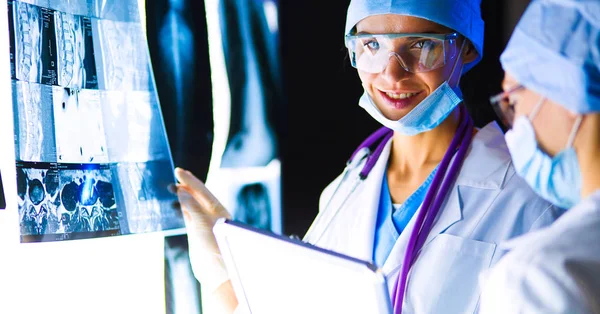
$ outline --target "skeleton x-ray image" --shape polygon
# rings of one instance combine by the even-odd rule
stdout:
[[[101,95],[103,128],[107,143],[109,155],[109,159],[115,161],[144,162],[152,160],[170,159],[167,148],[168,144],[164,132],[159,105],[155,93],[140,91],[131,92],[109,91],[102,91]]]
[[[8,10],[9,44],[10,68],[11,74],[11,78],[16,79],[16,46],[15,39],[16,41],[15,34],[16,34],[15,25],[14,9],[13,0],[8,0]]]
[[[271,204],[267,187],[265,184],[258,182],[242,186],[237,195],[237,206],[234,212],[234,219],[254,226],[263,229],[270,230],[271,226]]]
[[[76,89],[94,89],[98,88],[98,84],[93,46],[91,19],[87,17],[55,11],[54,16],[57,43],[58,63],[58,85],[64,87]]]
[[[109,0],[87,0],[87,2],[91,4],[91,10],[90,15],[101,19],[117,21],[132,22],[140,23],[140,15],[137,1]],[[49,0],[52,2],[60,2],[63,0]],[[84,3],[86,0],[77,0]]]
[[[194,276],[190,263],[188,245],[188,240],[186,235],[173,236],[165,237],[164,255],[165,257],[165,296],[166,314],[202,314],[200,284]]]
[[[93,19],[93,35],[95,39],[94,51],[101,51],[101,57],[96,56],[96,62],[98,70],[99,89],[103,90],[134,91],[149,91],[154,89],[153,84],[146,40],[143,25],[136,23],[124,22],[100,19],[101,20]]]
[[[183,219],[177,205],[177,196],[170,191],[170,187],[175,181],[170,160],[135,163],[117,163],[116,168],[118,179],[117,202],[122,204],[128,210],[120,214],[127,219],[121,220],[122,232],[127,234],[132,233],[140,233],[181,228],[183,227]]]
[[[182,0],[146,0],[147,33],[157,91],[160,97],[170,144],[176,164],[191,171],[202,180],[212,176],[209,188],[225,206],[234,213],[234,218],[273,231],[281,232],[280,173],[276,140],[276,111],[281,101],[277,40],[276,2],[269,0],[228,0],[206,1]],[[203,312],[196,304],[199,293],[198,286],[189,266],[186,237],[167,237],[165,241],[165,283],[167,314],[198,314]],[[216,167],[208,169],[216,160]],[[230,127],[220,128],[224,123]]]
[[[281,232],[281,186],[280,165],[279,161],[275,160],[265,167],[241,168],[222,168],[215,172],[215,177],[220,179],[207,182],[207,186],[226,208],[230,210],[232,215],[235,220],[249,224],[259,228],[272,231],[277,233]]]
[[[17,164],[17,185],[21,234],[21,242],[28,242],[52,241],[70,239],[77,239],[120,234],[119,212],[116,204],[111,171],[109,165],[94,164],[61,166],[45,163],[30,163],[24,162]]]
[[[267,8],[276,6],[273,1],[265,0],[220,0],[219,5],[219,12],[221,19],[221,29],[226,66],[231,92],[231,121],[227,145],[222,158],[221,167],[260,167],[265,166],[278,156],[275,128],[274,111],[282,102],[281,93],[277,39],[278,35],[277,29],[273,29],[273,20],[270,23]]]
[[[46,45],[43,43],[54,42],[53,12],[50,10],[18,1],[13,2],[9,0],[9,7],[13,3],[12,11],[14,23],[14,32],[13,39],[15,54],[15,78],[24,81],[39,83],[47,83],[52,84],[56,82],[56,49],[52,49],[52,45]]]
[[[175,182],[173,165],[149,60],[148,48],[136,1],[70,0],[8,0],[13,105],[21,242],[55,241],[169,230],[171,235],[184,233],[184,223],[177,205],[177,196],[168,190]]]
[[[206,179],[213,150],[214,126],[212,90],[213,86],[211,79],[213,71],[210,67],[209,55],[207,21],[204,1],[188,0],[153,0],[146,3],[146,19],[148,43],[158,93],[175,165],[188,169],[202,180]]]
[[[52,103],[52,87],[44,85],[19,81],[13,81],[12,86],[13,108],[15,114],[14,125],[16,134],[16,159],[37,162],[57,162],[56,144],[54,128],[53,105],[42,105]]]
[[[8,5],[13,4],[10,10],[12,25],[11,42],[14,46],[14,55],[12,59],[14,71],[13,78],[24,81],[80,89],[84,88],[93,89],[98,87],[96,68],[93,46],[91,18],[83,16],[70,14],[18,1],[10,0]]]
[[[82,90],[59,87],[54,87],[52,95],[53,99],[55,133],[58,162],[65,163],[106,163],[109,161],[103,124],[99,91],[95,90]]]

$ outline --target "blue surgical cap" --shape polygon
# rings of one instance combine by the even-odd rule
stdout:
[[[359,21],[369,16],[383,14],[394,14],[412,16],[428,20],[452,29],[469,39],[478,53],[478,58],[474,61],[464,66],[463,73],[464,73],[476,65],[481,59],[483,55],[484,31],[484,23],[481,17],[481,0],[352,0],[348,8],[345,31],[345,34],[349,34]]]
[[[573,112],[581,114],[600,111],[600,0],[538,0],[531,3],[518,23],[506,48],[501,57],[501,62],[505,71],[511,75],[524,86],[539,93],[563,106]]]

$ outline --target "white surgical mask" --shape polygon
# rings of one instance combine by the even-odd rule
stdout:
[[[531,122],[544,100],[543,97],[529,117],[523,116],[517,118],[512,129],[506,133],[505,138],[517,172],[532,188],[538,194],[550,202],[565,209],[571,208],[580,201],[580,194],[582,181],[580,169],[576,153],[572,145],[582,119],[581,115],[577,120],[571,132],[566,148],[553,157],[549,156],[539,148],[536,139],[535,131]]]

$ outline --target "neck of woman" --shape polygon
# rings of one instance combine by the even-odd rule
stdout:
[[[453,139],[457,130],[460,120],[460,110],[458,105],[449,116],[438,126],[432,130],[418,134],[414,136],[407,136],[396,132],[393,137],[391,153],[388,166],[388,171],[408,176],[423,171],[429,172],[441,162]]]

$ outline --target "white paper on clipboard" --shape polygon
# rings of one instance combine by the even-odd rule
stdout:
[[[230,220],[221,219],[216,224],[213,230],[230,276],[236,295],[241,306],[247,305],[249,313],[266,314],[285,314],[354,313],[385,314],[393,313],[384,275],[373,264],[317,247],[306,243]]]

